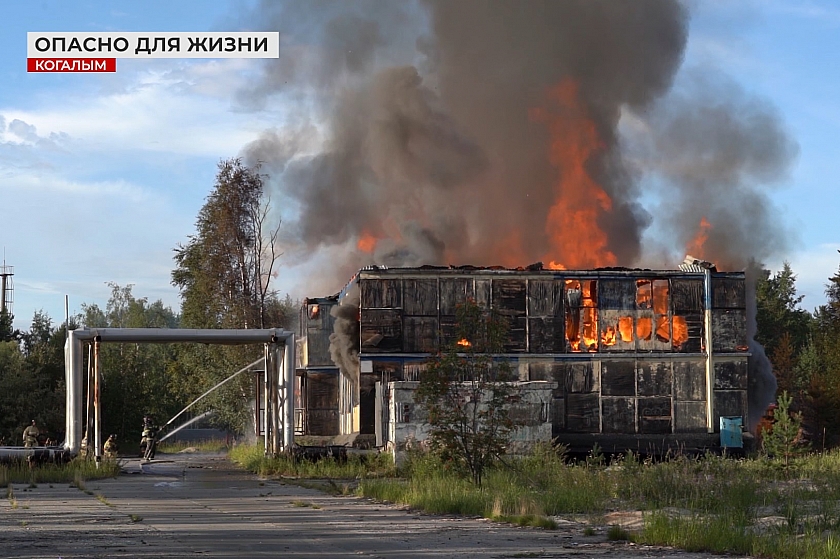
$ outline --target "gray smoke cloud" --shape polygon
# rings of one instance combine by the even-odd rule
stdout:
[[[523,2],[479,0],[395,2],[384,0],[281,2],[263,0],[252,17],[257,27],[281,32],[281,52],[237,99],[244,110],[259,110],[278,98],[291,116],[242,150],[247,164],[260,164],[270,176],[274,199],[294,209],[283,226],[286,255],[304,260],[326,254],[338,288],[361,266],[374,263],[392,266],[429,264],[524,265],[549,258],[562,262],[592,250],[581,241],[560,249],[550,239],[548,221],[559,196],[590,201],[599,197],[589,178],[610,198],[595,215],[580,214],[583,221],[596,222],[617,265],[650,267],[652,259],[679,262],[704,217],[711,224],[701,257],[725,269],[743,269],[751,258],[763,259],[784,248],[785,232],[768,197],[768,188],[784,177],[798,151],[773,107],[709,68],[678,74],[686,47],[689,14],[685,4],[672,0],[534,0]],[[341,305],[331,350],[335,361],[350,360],[341,369],[354,370],[351,324],[352,305]],[[750,409],[759,409],[771,384],[765,359],[753,359],[750,371],[751,396],[761,393]],[[582,148],[582,168],[557,154],[567,147]],[[641,242],[647,228],[663,233],[648,245]],[[630,120],[639,124],[628,136],[620,125]],[[655,194],[641,190],[650,183],[662,185]],[[577,241],[579,226],[564,235]],[[658,196],[660,208],[649,205]],[[591,135],[588,146],[577,145]]]
[[[642,0],[618,3],[607,0],[500,2],[485,0],[395,2],[371,0],[353,1],[276,2],[265,0],[251,17],[262,28],[281,31],[281,58],[267,62],[262,73],[237,97],[243,109],[259,109],[276,96],[294,116],[242,150],[247,164],[261,164],[274,189],[273,200],[281,200],[295,211],[285,217],[286,254],[303,259],[338,246],[347,248],[331,263],[342,272],[372,263],[394,266],[430,264],[525,265],[541,259],[575,260],[551,242],[547,221],[563,179],[571,180],[565,195],[593,198],[593,193],[568,193],[583,183],[566,161],[555,158],[553,152],[564,140],[568,123],[589,122],[595,133],[595,148],[585,156],[585,171],[612,200],[594,218],[617,265],[634,266],[673,256],[677,262],[704,217],[712,224],[703,256],[723,269],[743,268],[749,258],[765,258],[782,248],[785,236],[767,196],[767,187],[785,175],[797,150],[772,106],[706,68],[674,82],[683,60],[689,15],[685,4],[671,0]],[[651,208],[640,186],[647,175],[659,177],[661,208]],[[627,114],[641,122],[643,131],[624,139],[618,125]],[[667,235],[643,249],[642,236],[653,223]],[[558,101],[557,88],[571,82],[576,89],[575,103]],[[376,244],[354,248],[358,239],[377,238]],[[583,245],[562,250],[585,252]]]

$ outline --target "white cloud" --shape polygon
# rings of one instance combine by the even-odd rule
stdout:
[[[38,137],[35,131],[41,131],[41,136],[55,134],[73,137],[85,147],[100,153],[117,149],[137,149],[200,156],[225,157],[235,154],[266,126],[266,116],[232,111],[232,96],[248,67],[242,61],[207,61],[196,64],[176,61],[139,70],[136,64],[120,82],[121,86],[93,94],[89,91],[52,96],[36,109],[3,108],[0,112],[8,122],[15,123],[14,136],[31,141]]]

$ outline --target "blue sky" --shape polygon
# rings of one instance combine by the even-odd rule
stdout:
[[[71,313],[79,312],[83,303],[104,305],[111,290],[106,283],[133,284],[135,294],[179,308],[178,293],[170,284],[173,248],[192,234],[195,217],[211,188],[218,161],[236,155],[263,130],[282,123],[285,109],[281,98],[259,111],[246,111],[237,105],[236,93],[256,70],[257,60],[119,60],[116,74],[26,74],[26,32],[34,31],[246,31],[244,20],[252,2],[69,2],[50,1],[0,3],[0,202],[0,246],[4,247],[6,263],[15,267],[15,326],[27,330],[34,311],[43,310],[57,323],[63,320],[65,294],[69,296]],[[692,16],[682,73],[702,65],[718,67],[747,91],[774,105],[800,152],[788,176],[770,192],[782,225],[792,232],[789,249],[765,263],[773,270],[790,260],[809,311],[824,301],[824,284],[840,265],[840,229],[837,225],[840,121],[840,6],[830,1],[717,1],[690,2]],[[277,288],[294,296],[312,295],[312,284],[300,271],[281,269]]]

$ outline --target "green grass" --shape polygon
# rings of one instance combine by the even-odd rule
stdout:
[[[263,476],[282,476],[309,479],[359,479],[394,475],[396,470],[389,455],[384,454],[364,455],[351,454],[344,463],[331,459],[324,459],[313,462],[305,461],[296,461],[289,457],[284,455],[274,458],[268,458],[264,456],[263,449],[257,446],[240,445],[233,448],[229,451],[230,459],[244,468]]]
[[[643,461],[631,454],[607,464],[599,457],[571,464],[562,452],[544,446],[529,457],[508,460],[487,471],[481,488],[477,487],[448,464],[429,454],[413,454],[399,471],[386,461],[350,459],[346,465],[327,460],[313,464],[297,464],[286,458],[265,459],[261,448],[239,447],[231,452],[234,461],[265,476],[280,475],[300,478],[327,478],[318,482],[320,488],[354,486],[358,495],[434,513],[484,517],[513,524],[551,528],[557,525],[552,517],[566,515],[598,518],[611,511],[643,511],[643,527],[633,530],[619,526],[606,526],[606,538],[655,545],[667,545],[692,551],[738,554],[775,559],[821,559],[840,556],[840,451],[800,457],[783,468],[778,461],[764,457],[740,460],[712,455],[697,457],[674,456],[660,462]],[[583,534],[594,535],[597,531],[589,525]]]
[[[214,439],[191,441],[165,441],[158,444],[157,452],[165,454],[172,454],[184,451],[189,448],[193,448],[200,452],[216,453],[228,451],[228,445],[224,440]]]
[[[24,462],[16,462],[0,465],[0,486],[12,483],[25,483],[34,485],[40,483],[66,483],[73,482],[77,479],[88,480],[103,479],[116,477],[120,471],[119,463],[106,460],[97,469],[94,462],[76,459],[66,464],[45,464],[32,468]]]

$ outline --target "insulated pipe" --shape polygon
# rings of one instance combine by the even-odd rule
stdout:
[[[81,419],[82,415],[83,373],[83,357],[82,340],[77,330],[70,331],[65,344],[66,416],[64,448],[71,454],[77,454],[80,448],[82,425]]]
[[[99,328],[70,330],[65,345],[66,410],[65,439],[63,446],[70,456],[78,453],[82,436],[83,421],[82,416],[83,381],[84,377],[83,343],[91,341],[98,336],[102,342],[135,342],[158,343],[186,342],[234,345],[274,342],[293,336],[291,332],[280,329],[231,330],[135,328]],[[291,345],[291,355],[293,360],[294,344]]]
[[[94,429],[95,461],[97,469],[101,461],[101,450],[102,446],[101,433],[101,400],[100,395],[101,363],[101,343],[98,337],[94,339],[94,399],[95,425]]]
[[[270,447],[271,427],[271,406],[272,402],[271,393],[271,373],[266,364],[264,366],[263,384],[264,388],[263,399],[263,425],[264,447],[264,455],[267,457],[271,456],[272,450]]]
[[[285,345],[283,353],[282,363],[285,379],[285,383],[286,388],[283,403],[284,428],[283,435],[283,445],[282,450],[285,452],[290,452],[294,444],[294,417],[295,405],[294,396],[295,374],[295,337],[293,333],[289,333],[285,340]]]
[[[714,416],[714,406],[713,402],[715,377],[714,370],[712,324],[712,288],[711,269],[706,268],[704,272],[704,328],[705,334],[704,338],[706,353],[705,370],[706,392],[707,433],[715,433]]]
[[[275,344],[266,345],[266,364],[267,362],[266,374],[271,374],[273,387],[271,396],[272,416],[272,438],[271,443],[273,456],[277,455],[282,435],[280,430],[281,426],[280,399],[279,392],[282,387],[282,379],[278,378],[278,373]]]

